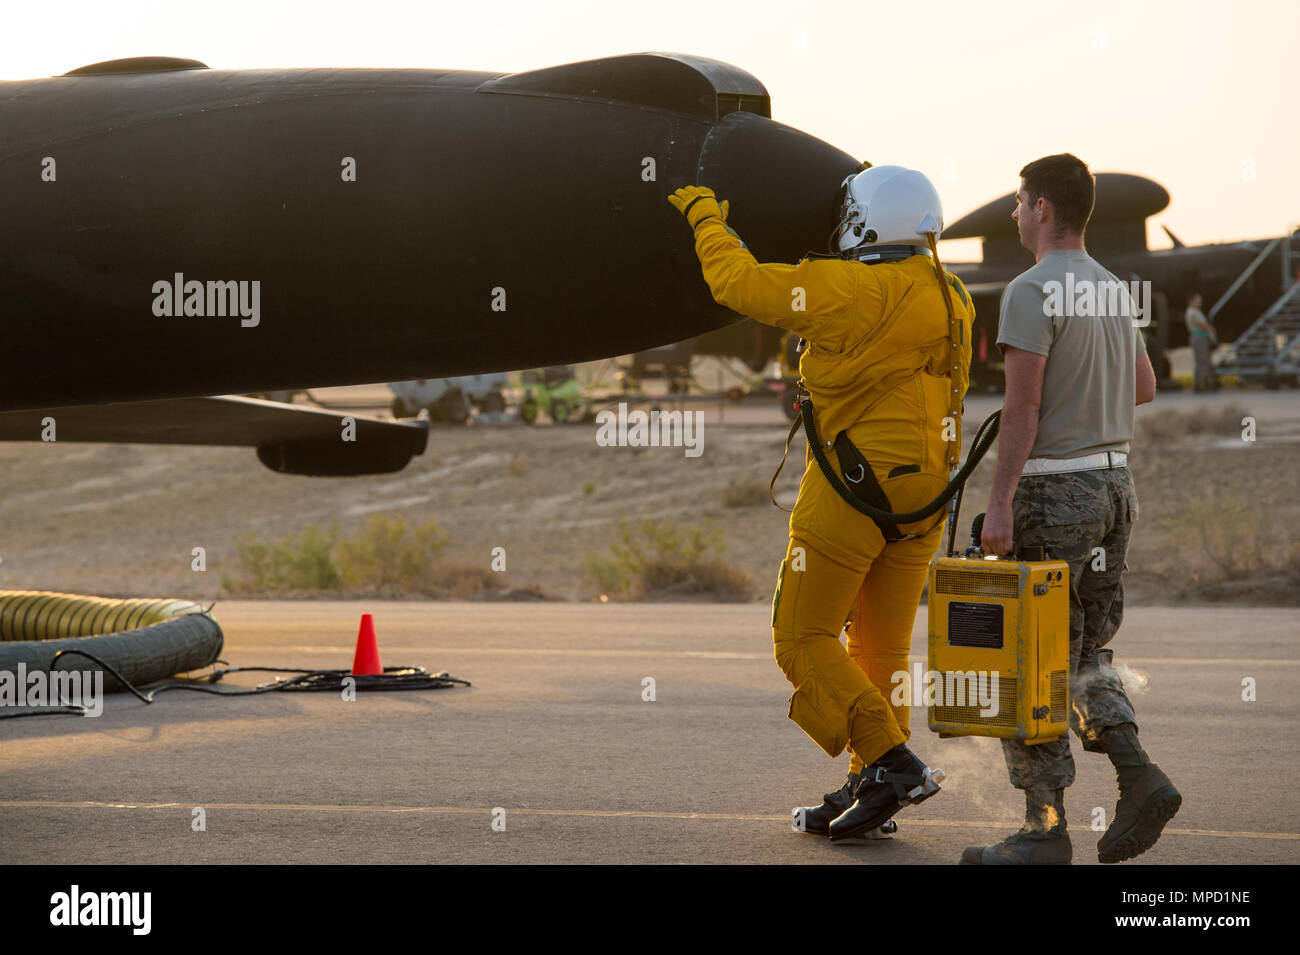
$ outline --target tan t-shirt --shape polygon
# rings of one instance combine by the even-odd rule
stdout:
[[[1037,435],[1030,458],[1070,458],[1108,450],[1128,452],[1134,429],[1136,349],[1145,347],[1135,324],[1136,307],[1128,286],[1081,250],[1047,252],[1035,265],[1009,283],[1003,293],[997,345],[1015,347],[1046,357]]]

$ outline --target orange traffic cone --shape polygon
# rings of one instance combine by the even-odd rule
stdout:
[[[352,669],[352,675],[374,675],[383,673],[383,668],[381,662],[374,629],[372,614],[366,613],[361,616],[359,630]]]

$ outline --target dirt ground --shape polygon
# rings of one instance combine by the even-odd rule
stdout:
[[[620,520],[650,517],[694,525],[711,520],[726,540],[725,560],[752,574],[754,601],[767,601],[785,548],[788,516],[766,500],[766,485],[780,457],[787,429],[774,400],[765,397],[739,404],[694,404],[704,415],[704,454],[689,458],[682,448],[609,448],[597,446],[595,424],[434,427],[428,450],[395,475],[354,478],[311,478],[275,474],[260,465],[251,449],[55,444],[0,444],[0,586],[116,595],[172,595],[203,600],[226,598],[220,578],[241,573],[234,541],[244,531],[274,539],[337,520],[344,536],[358,532],[372,514],[402,514],[411,525],[433,518],[451,534],[445,558],[487,567],[494,548],[505,547],[509,588],[535,588],[555,600],[596,600],[599,591],[584,578],[583,561],[591,551],[608,555]],[[1177,426],[1158,440],[1136,442],[1131,464],[1141,501],[1141,517],[1129,556],[1128,584],[1134,601],[1223,600],[1295,604],[1299,580],[1295,529],[1300,526],[1300,447],[1293,414],[1274,410],[1300,404],[1292,394],[1268,396],[1257,442],[1243,442],[1235,424],[1184,436]],[[1216,582],[1217,559],[1205,546],[1226,525],[1231,560],[1260,569],[1235,582]],[[961,524],[983,510],[993,469],[991,453],[967,487]],[[792,504],[802,467],[803,441],[797,437],[778,487],[778,500]],[[971,396],[967,411],[967,440],[999,398]],[[728,487],[744,484],[749,506],[727,506]],[[195,546],[206,549],[207,572],[191,570]],[[1192,405],[1171,403],[1175,414],[1201,415]]]

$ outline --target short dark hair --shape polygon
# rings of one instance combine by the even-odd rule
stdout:
[[[1064,153],[1040,158],[1021,168],[1020,174],[1032,202],[1042,197],[1053,204],[1058,231],[1083,232],[1091,216],[1095,197],[1095,181],[1086,164],[1072,154]]]

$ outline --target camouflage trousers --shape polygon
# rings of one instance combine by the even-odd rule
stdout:
[[[1125,468],[1021,476],[1013,502],[1015,547],[1042,546],[1052,559],[1068,561],[1070,582],[1070,725],[1086,751],[1100,752],[1099,736],[1107,727],[1136,722],[1134,711],[1112,662],[1113,651],[1105,648],[1120,627],[1123,611],[1123,572],[1132,525],[1138,515],[1138,502],[1130,472]],[[1075,769],[1068,736],[1032,746],[1017,740],[1003,740],[1003,750],[1013,787],[1063,789],[1074,781]]]

